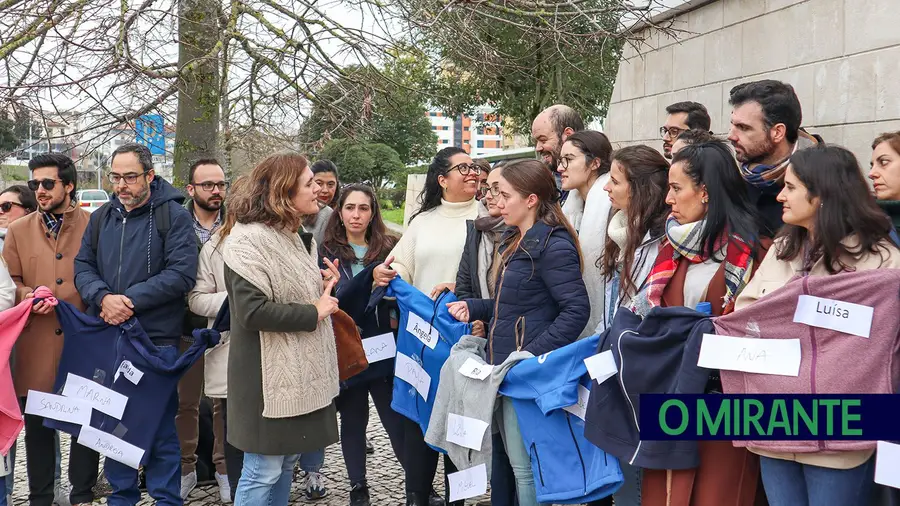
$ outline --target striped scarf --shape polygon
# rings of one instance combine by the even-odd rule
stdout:
[[[706,219],[682,225],[670,216],[666,224],[666,237],[661,244],[657,259],[648,279],[647,297],[651,307],[661,305],[664,290],[673,276],[681,257],[694,264],[706,262],[709,258],[703,250],[700,239],[706,223]],[[716,243],[716,251],[725,250],[725,272],[726,294],[722,307],[726,307],[737,295],[749,281],[752,273],[753,260],[751,247],[742,238],[724,235]]]

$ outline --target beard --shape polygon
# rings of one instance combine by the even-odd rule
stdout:
[[[56,214],[62,214],[65,210],[67,206],[65,206],[66,195],[64,194],[57,198],[53,198],[45,205],[41,205],[39,201],[39,205],[41,209],[44,213]]]
[[[748,164],[759,164],[771,155],[775,150],[775,146],[767,134],[765,140],[759,144],[756,145],[749,148],[742,146],[740,147],[745,151],[735,151],[736,157],[741,163]]]
[[[137,191],[129,195],[118,192],[116,194],[120,202],[125,206],[133,208],[141,204],[146,200],[150,193],[149,183]]]
[[[201,199],[195,198],[194,201],[200,208],[206,211],[211,212],[219,211],[225,198],[218,196],[216,197],[210,197],[206,199]]]

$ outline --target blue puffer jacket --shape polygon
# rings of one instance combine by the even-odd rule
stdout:
[[[151,195],[148,204],[127,213],[115,195],[111,201],[112,210],[100,225],[99,241],[96,252],[92,249],[93,219],[84,233],[81,248],[75,260],[75,284],[91,315],[99,315],[102,298],[108,294],[123,294],[133,302],[135,315],[146,333],[152,340],[180,338],[186,305],[185,297],[195,284],[198,262],[197,241],[189,212],[182,207],[183,197],[174,187],[158,176],[150,185]],[[164,241],[154,223],[154,207],[169,206],[170,228]]]
[[[579,254],[572,237],[564,227],[553,227],[539,221],[527,231],[519,246],[503,268],[495,298],[499,298],[499,314],[494,314],[495,299],[471,299],[467,301],[471,321],[490,321],[489,330],[492,334],[489,344],[488,357],[492,364],[501,364],[511,352],[521,349],[538,356],[574,342],[588,322],[590,306],[580,267]]]

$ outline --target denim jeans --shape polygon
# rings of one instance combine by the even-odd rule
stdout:
[[[287,506],[289,499],[294,465],[300,458],[299,454],[275,456],[250,453],[244,453],[243,467],[237,490],[234,496],[234,506]]]
[[[177,391],[173,390],[155,437],[152,448],[148,451],[149,457],[144,469],[148,493],[159,506],[180,506],[184,504],[180,494],[181,486],[181,455],[175,420],[179,405]],[[111,506],[135,506],[140,499],[138,471],[126,465],[107,458],[104,465],[106,475],[112,489],[112,494],[108,497],[107,504]],[[165,361],[173,361],[179,356],[176,346],[160,346],[161,355]]]
[[[506,397],[500,397],[502,422],[501,431],[507,455],[515,477],[519,506],[537,506],[536,490],[530,455],[524,444],[512,400]]]
[[[492,506],[518,506],[516,491],[516,487],[515,476],[510,465],[508,456],[505,449],[501,432],[492,433],[492,454],[490,488],[490,500]]]
[[[301,470],[308,473],[319,473],[324,464],[325,454],[325,449],[313,452],[307,452],[300,455],[298,464]]]
[[[870,490],[873,482],[874,464],[874,456],[858,467],[844,470],[827,468],[768,457],[761,457],[760,463],[763,482],[770,506],[864,506],[868,505]]]

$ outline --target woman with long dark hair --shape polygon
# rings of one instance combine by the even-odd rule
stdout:
[[[589,303],[581,272],[582,261],[577,236],[559,206],[554,178],[541,162],[536,160],[520,160],[504,166],[499,181],[498,207],[510,231],[502,238],[499,261],[495,265],[493,274],[497,288],[493,299],[476,299],[449,303],[451,314],[460,321],[489,321],[488,346],[488,359],[491,364],[502,364],[512,351],[527,351],[538,357],[573,342],[587,321]],[[505,448],[515,475],[519,506],[536,506],[538,502],[530,456],[524,444],[512,400],[501,396],[502,431]]]
[[[311,169],[314,175],[314,180],[320,187],[317,197],[320,203],[333,209],[335,208],[340,197],[341,189],[338,168],[332,161],[323,159],[315,162],[311,165]]]
[[[419,198],[420,208],[410,219],[408,227],[386,260],[374,269],[374,280],[380,286],[385,286],[397,275],[421,291],[435,298],[447,289],[454,290],[458,267],[466,239],[466,221],[475,219],[478,214],[476,195],[481,170],[461,148],[449,147],[439,151],[429,167],[424,188]],[[433,491],[432,483],[436,472],[438,453],[426,444],[420,426],[414,421],[404,418],[404,455],[402,460],[406,474],[406,496],[408,506],[426,506]],[[445,475],[455,469],[449,459],[445,458]]]
[[[784,178],[785,185],[776,199],[784,205],[782,217],[785,224],[752,280],[737,299],[735,317],[752,312],[794,278],[801,276],[805,285],[809,279],[861,273],[875,269],[893,270],[900,268],[900,252],[891,239],[892,222],[879,208],[862,176],[858,162],[850,151],[836,146],[821,146],[798,151],[791,156]],[[813,391],[807,381],[796,384],[779,381],[768,383],[764,374],[750,384],[739,380],[741,393],[795,393],[799,394],[896,393],[899,376],[888,364],[898,359],[896,348],[896,328],[873,326],[866,340],[853,335],[820,329],[812,343],[804,343],[813,336],[799,335],[794,328],[778,335],[780,326],[766,328],[764,321],[760,326],[765,338],[800,338],[804,361],[812,360]],[[761,473],[769,503],[773,506],[828,506],[868,504],[872,480],[874,444],[852,444],[851,448],[830,446],[832,442],[818,442],[822,450],[800,453],[777,450],[779,445],[751,441],[749,450],[761,456]],[[830,291],[828,297],[873,307],[877,319],[884,288],[876,289],[863,282],[857,285],[850,280]],[[725,331],[734,331],[733,327],[748,327],[739,320],[731,320]],[[733,388],[734,383],[723,371],[723,385]],[[777,321],[780,316],[767,309],[764,314]],[[794,308],[787,315],[795,324]],[[771,301],[782,306],[790,301]],[[799,386],[797,391],[785,388]]]
[[[722,140],[685,146],[673,158],[668,175],[669,189],[665,201],[672,208],[665,225],[665,235],[641,298],[633,305],[645,308],[657,306],[686,306],[694,309],[702,302],[708,302],[713,316],[731,312],[736,298],[748,283],[761,255],[757,219],[735,159],[729,147]],[[644,506],[660,506],[683,499],[696,506],[728,504],[746,506],[753,504],[758,484],[758,459],[743,448],[734,448],[729,441],[701,441],[699,445],[700,464],[698,468],[679,470],[643,470],[641,501]],[[707,391],[721,391],[717,378],[712,376]]]
[[[370,291],[374,266],[384,261],[398,239],[389,233],[383,221],[375,192],[370,186],[363,184],[351,184],[342,189],[336,210],[325,231],[325,238],[320,250],[322,259],[329,259],[339,266],[340,276],[334,293],[343,306],[365,307]],[[344,382],[336,405],[341,415],[341,447],[350,483],[350,506],[370,506],[369,487],[366,478],[366,432],[369,416],[369,398],[370,394],[378,412],[381,423],[388,435],[396,457],[401,461],[403,448],[403,417],[391,408],[394,366],[394,358],[369,357],[369,368]],[[384,299],[374,312],[350,311],[364,339],[391,337],[396,341],[396,319],[391,316],[392,304]],[[355,304],[347,304],[350,298],[358,300]]]

